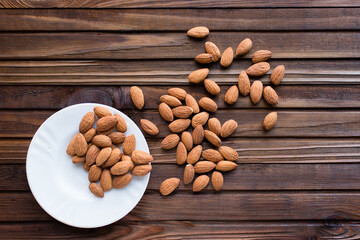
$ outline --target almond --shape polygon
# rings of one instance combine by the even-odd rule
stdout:
[[[130,163],[127,161],[121,161],[117,163],[110,168],[110,171],[112,175],[122,175],[128,172],[130,168]]]
[[[221,141],[219,137],[214,133],[213,132],[208,130],[204,130],[204,135],[207,140],[212,144],[217,147],[219,147],[221,145]]]
[[[173,109],[172,110],[174,116],[180,118],[187,118],[192,115],[193,111],[193,109],[187,106],[180,106],[178,107],[177,107]]]
[[[277,105],[278,103],[278,96],[276,92],[272,87],[268,86],[264,88],[264,90],[263,95],[265,100],[271,105]]]
[[[139,165],[134,167],[132,171],[132,174],[135,176],[144,176],[148,174],[152,169],[152,166],[149,164],[145,165]]]
[[[189,94],[187,94],[185,100],[185,102],[186,106],[187,106],[193,109],[193,113],[196,114],[200,112],[200,109],[198,104],[195,98]]]
[[[219,136],[221,131],[221,125],[220,121],[216,118],[210,118],[208,121],[208,126],[209,130],[213,132],[214,133]]]
[[[193,165],[189,164],[187,164],[184,170],[184,174],[183,179],[184,185],[187,185],[191,183],[195,175],[195,173]]]
[[[96,182],[91,182],[89,185],[89,189],[95,196],[103,198],[104,197],[104,193],[102,189],[99,184],[95,183]]]
[[[240,43],[237,48],[236,51],[236,55],[238,56],[243,55],[249,52],[252,47],[253,44],[251,39],[247,38],[245,39],[241,42]]]
[[[88,143],[89,142],[90,142],[96,134],[96,129],[94,128],[89,129],[87,132],[84,133],[84,137]]]
[[[202,38],[206,37],[209,33],[209,29],[206,27],[202,26],[198,26],[198,27],[191,28],[191,29],[187,31],[187,35],[191,37],[198,38]]]
[[[174,118],[173,113],[170,107],[165,103],[160,103],[159,108],[159,112],[163,119],[167,121],[173,121]]]
[[[220,88],[217,83],[212,80],[209,79],[205,79],[204,81],[204,85],[208,93],[209,93],[214,96],[219,94],[220,92]]]
[[[158,134],[159,133],[159,129],[158,128],[154,123],[149,120],[145,119],[141,119],[140,122],[140,124],[143,130],[150,135],[154,136]]]
[[[246,72],[245,71],[241,71],[241,72],[238,79],[238,87],[240,92],[243,96],[247,96],[250,92],[250,81],[248,76]]]
[[[90,168],[90,169],[88,173],[88,178],[90,182],[95,182],[99,180],[102,172],[102,169],[99,167],[95,165],[92,165]]]
[[[169,178],[165,180],[160,184],[159,192],[164,196],[171,194],[179,185],[180,181],[180,179],[176,178]]]
[[[237,129],[238,125],[236,121],[232,119],[231,119],[227,121],[223,124],[223,125],[221,129],[221,134],[220,132],[221,137],[223,137],[224,138],[229,136]]]
[[[220,161],[224,160],[223,156],[221,155],[219,151],[212,149],[208,149],[204,151],[203,150],[202,157],[205,159],[212,162],[216,163]]]
[[[88,150],[86,154],[86,162],[88,166],[89,166],[95,163],[97,157],[100,151],[100,150],[96,145],[92,145]]]
[[[130,173],[126,173],[126,174],[118,176],[115,176],[113,179],[112,184],[115,189],[118,189],[123,188],[129,184],[130,183],[132,179],[132,175]]]
[[[209,73],[209,69],[207,68],[201,68],[203,69],[199,69],[192,72],[188,77],[189,81],[193,83],[199,83],[203,82],[205,78],[206,78]]]
[[[118,114],[114,114],[114,115],[117,119],[118,121],[116,125],[116,129],[120,132],[125,133],[127,130],[127,125],[124,119],[119,115]]]
[[[195,164],[200,158],[202,150],[202,146],[200,145],[198,145],[192,149],[188,154],[187,159],[187,163],[190,164]]]
[[[177,100],[177,98],[170,95],[162,95],[160,98],[160,102],[165,103],[171,107],[175,107],[183,105],[182,104],[178,98]]]
[[[83,169],[88,172],[89,171],[91,166],[89,166],[85,161],[83,164]]]
[[[270,69],[270,64],[266,62],[260,62],[255,64],[254,64],[247,69],[246,72],[248,75],[253,76],[262,76],[266,74]]]
[[[85,114],[81,121],[79,125],[79,131],[80,133],[84,133],[91,129],[95,122],[95,116],[94,112],[89,112]]]
[[[272,112],[270,113],[266,116],[264,120],[263,125],[266,130],[269,130],[273,128],[277,121],[277,114],[276,112]]]
[[[109,191],[112,187],[112,177],[110,171],[108,169],[104,169],[102,172],[100,179],[100,184],[104,192],[105,191]]]
[[[219,162],[216,164],[216,170],[221,171],[231,171],[235,169],[238,165],[235,163],[231,161],[228,161],[224,160]]]
[[[205,112],[203,112],[196,114],[192,119],[192,125],[194,128],[198,126],[198,125],[202,125],[206,124],[207,121],[209,117],[209,113]]]
[[[220,52],[219,48],[213,43],[211,42],[206,42],[205,45],[205,51],[210,54],[211,54],[213,58],[213,62],[215,62],[219,60],[221,55]]]
[[[204,135],[204,131],[202,125],[197,125],[199,126],[196,126],[192,133],[192,135],[193,143],[197,145],[202,143],[201,142],[203,141]]]
[[[214,189],[214,190],[219,191],[222,189],[224,180],[223,175],[218,171],[214,171],[212,174],[211,178],[211,182]]]
[[[79,163],[81,163],[85,161],[85,156],[80,156],[82,157],[78,156],[74,156],[72,159],[72,162],[76,164]]]
[[[179,165],[181,165],[185,163],[187,159],[187,151],[185,145],[181,142],[180,141],[177,147],[176,154],[176,163]]]
[[[104,117],[103,117],[98,120],[96,125],[97,131],[102,132],[106,131],[112,128],[117,124],[118,120],[115,116],[106,116]]]
[[[148,164],[149,163],[153,161],[153,157],[149,153],[139,150],[134,150],[131,155],[131,158],[134,163],[138,165]]]
[[[283,78],[285,73],[285,69],[284,65],[280,65],[276,67],[271,74],[271,76],[270,81],[275,85],[279,85],[281,82]]]
[[[121,159],[122,153],[120,149],[119,148],[115,148],[113,149],[112,149],[111,153],[107,160],[102,166],[103,168],[107,168],[112,166],[116,164]]]
[[[202,64],[205,64],[213,62],[214,60],[212,55],[207,53],[204,53],[200,54],[195,57],[195,61]]]
[[[218,147],[220,148],[218,149],[221,154],[226,160],[233,161],[237,161],[239,156],[238,157],[238,153],[235,150],[230,147],[226,146],[220,146],[222,147]]]
[[[80,133],[78,133],[75,138],[74,147],[74,148],[76,155],[80,156],[84,156],[86,154],[87,150],[87,142],[83,135]]]
[[[184,89],[180,88],[172,88],[168,89],[168,94],[177,98],[180,100],[185,100],[186,95],[187,93]]]
[[[97,135],[93,137],[92,142],[95,145],[99,147],[111,147],[112,143],[111,139],[107,136],[103,135]]]
[[[135,86],[132,86],[130,90],[130,95],[133,103],[137,108],[141,110],[143,108],[144,104],[144,96],[142,91],[139,87]]]
[[[105,161],[107,161],[110,155],[112,150],[111,147],[109,147],[101,149],[99,153],[96,158],[96,164],[97,166],[101,166]]]
[[[229,88],[225,95],[225,102],[231,105],[232,104],[236,103],[238,99],[239,93],[238,87],[235,85],[233,85],[233,86]]]
[[[75,148],[74,149],[75,145],[76,136],[77,136],[76,134],[71,140],[68,145],[67,148],[66,152],[69,156],[73,156],[76,155]]]
[[[202,97],[199,101],[199,103],[200,107],[201,107],[207,111],[211,112],[215,112],[218,108],[217,104],[212,99],[208,97]]]
[[[130,165],[129,171],[132,171],[134,169],[135,165],[132,160],[130,156],[124,155],[121,156],[121,161],[128,161]]]
[[[264,62],[270,59],[272,55],[272,52],[268,50],[260,50],[256,51],[253,55],[252,60],[253,63]]]
[[[161,144],[161,148],[166,149],[171,149],[175,147],[176,147],[180,140],[179,136],[176,134],[171,134],[169,135],[162,140]]]
[[[200,176],[196,178],[193,184],[193,192],[199,192],[205,188],[208,184],[210,180],[208,176],[206,175],[200,175]]]
[[[174,133],[180,133],[187,129],[190,125],[191,124],[191,120],[189,119],[178,119],[169,124],[169,130]]]
[[[223,53],[220,60],[220,65],[224,67],[228,67],[232,64],[234,56],[234,52],[232,48],[230,47],[226,49]]]
[[[111,139],[112,143],[112,144],[119,145],[117,144],[122,144],[124,141],[126,137],[126,135],[124,133],[120,132],[113,132],[108,135],[108,137]]]
[[[114,130],[114,128],[111,128],[105,131],[98,131],[97,129],[97,133],[100,135],[106,135],[106,136],[113,132]]]
[[[134,134],[132,134],[126,137],[122,146],[122,147],[124,154],[128,155],[132,155],[130,154],[135,150],[136,144],[136,140]]]
[[[251,86],[250,91],[250,97],[253,103],[256,104],[260,101],[262,96],[263,90],[263,85],[261,81],[257,80],[256,81],[255,80]]]
[[[97,107],[93,107],[95,108],[93,109],[97,117],[100,118],[107,116],[112,116],[112,114],[107,108],[99,106],[95,106]]]
[[[192,136],[190,132],[184,131],[186,132],[183,132],[181,136],[181,140],[185,147],[187,151],[190,151],[192,149],[193,145],[193,141]]]

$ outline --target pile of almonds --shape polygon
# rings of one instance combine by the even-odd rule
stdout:
[[[117,114],[113,115],[108,109],[99,106],[93,108],[94,112],[89,112],[84,115],[79,125],[79,132],[73,137],[68,146],[66,152],[72,159],[73,163],[78,164],[83,164],[84,170],[88,171],[89,187],[90,191],[97,197],[104,197],[104,192],[113,188],[118,189],[122,188],[128,185],[132,179],[132,175],[137,176],[144,176],[150,172],[152,168],[149,163],[153,161],[153,157],[149,154],[143,151],[135,150],[136,146],[136,140],[133,134],[126,136],[127,126],[125,120]],[[122,143],[122,151],[118,147]],[[96,128],[93,127],[96,122]],[[100,181],[100,185],[96,182]]]

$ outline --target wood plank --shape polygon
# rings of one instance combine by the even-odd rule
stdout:
[[[74,238],[99,239],[106,239],[121,238],[129,240],[138,239],[148,240],[153,239],[172,239],[176,238],[183,239],[242,239],[253,240],[278,239],[282,240],[295,239],[329,239],[333,238],[344,239],[356,239],[360,237],[360,223],[353,221],[349,222],[345,221],[328,220],[323,222],[307,222],[303,221],[294,223],[292,222],[239,222],[229,221],[225,222],[219,221],[215,222],[209,221],[168,221],[146,222],[126,222],[122,220],[105,227],[92,229],[82,229],[70,227],[56,221],[47,222],[21,223],[4,223],[0,224],[0,230],[4,239],[65,239]]]
[[[67,59],[71,58],[84,59],[174,59],[193,58],[203,50],[204,41],[199,41],[191,39],[184,33],[129,34],[115,33],[85,32],[87,33],[76,32],[74,33],[3,33],[0,37],[0,44],[2,47],[0,53],[0,59]],[[282,58],[356,58],[360,57],[360,32],[345,31],[347,32],[288,32],[285,34],[277,32],[251,32],[247,33],[241,32],[215,32],[209,35],[206,40],[211,41],[217,44],[221,51],[230,46],[235,49],[240,41],[246,37],[253,39],[254,49],[244,57],[248,58],[254,50],[264,49],[270,49],[273,53],[272,57],[275,59]]]
[[[177,220],[207,220],[210,218],[214,221],[241,220],[245,221],[292,220],[324,220],[329,219],[360,220],[360,214],[359,206],[360,202],[360,192],[328,192],[324,191],[312,192],[259,192],[255,193],[243,192],[229,192],[215,193],[210,190],[203,193],[195,194],[188,192],[178,191],[170,196],[162,196],[157,192],[147,191],[137,206],[126,218],[126,220],[133,218],[143,219],[144,221]],[[40,221],[53,219],[39,207],[31,193],[26,192],[22,193],[9,192],[5,193],[0,193],[0,221]]]
[[[359,0],[344,0],[340,1],[332,0],[306,0],[298,1],[294,0],[284,1],[278,0],[272,1],[256,0],[234,1],[228,0],[219,2],[215,0],[197,0],[193,1],[185,0],[170,1],[164,0],[159,0],[155,1],[149,0],[134,0],[130,1],[112,0],[104,0],[88,1],[84,0],[72,1],[61,0],[63,1],[53,0],[44,1],[24,0],[17,0],[13,1],[0,1],[0,8],[239,8],[243,7],[248,8],[255,7],[259,8],[288,7],[355,7],[360,6]]]
[[[262,127],[263,118],[270,112],[267,110],[262,110],[220,110],[210,116],[217,117],[222,124],[229,119],[236,119],[238,126],[232,137],[358,137],[360,134],[358,130],[360,126],[360,112],[356,111],[333,111],[295,111],[277,110],[278,114],[278,121],[275,127],[270,131],[265,132]],[[38,128],[54,111],[0,111],[0,137],[8,137],[12,138],[19,137],[32,137],[35,132]],[[148,111],[142,112],[135,110],[127,110],[123,112],[128,115],[137,124],[142,117],[150,120],[157,124],[160,132],[155,138],[161,138],[166,136],[170,133],[168,129],[168,123],[163,120],[157,111]]]
[[[133,109],[134,106],[130,97],[130,86],[27,86],[2,86],[0,89],[0,95],[2,99],[0,102],[0,109],[52,109],[57,110],[74,104],[91,102],[100,103],[111,106],[118,109]],[[279,103],[275,108],[360,108],[360,103],[359,99],[360,91],[360,85],[287,85],[281,86],[275,88],[279,97]],[[144,110],[157,110],[160,102],[159,99],[161,95],[166,94],[169,87],[161,86],[142,86],[146,101]],[[269,106],[264,100],[256,105],[252,104],[248,97],[240,97],[238,101],[230,107],[233,109],[258,109],[269,108]],[[178,86],[190,93],[197,99],[208,95],[204,87],[200,86],[195,89],[193,86]],[[225,94],[231,85],[222,85],[220,94],[214,99],[220,109],[230,108],[224,101]],[[47,102],[42,100],[47,98]]]
[[[239,162],[242,163],[329,163],[360,163],[360,154],[358,150],[360,146],[360,140],[356,139],[296,139],[280,138],[260,139],[232,138],[223,141],[223,145],[233,147],[239,154]],[[25,164],[27,151],[30,141],[26,139],[0,139],[0,164]],[[175,163],[175,150],[167,151],[163,150],[159,147],[161,139],[147,139],[151,154],[155,157],[154,163]],[[211,147],[209,143],[204,142],[202,146],[206,149]]]
[[[360,180],[360,164],[243,164],[239,161],[239,167],[235,170],[228,173],[224,173],[224,182],[223,191],[230,190],[254,191],[261,190],[267,191],[278,190],[325,190],[329,189],[334,190],[360,190],[359,182]],[[27,183],[25,165],[0,165],[0,189],[10,191],[26,191],[30,190]],[[149,184],[147,188],[148,189],[157,191],[162,181],[171,177],[177,177],[182,179],[184,167],[176,165],[174,160],[174,164],[154,164]],[[178,189],[181,190],[191,191],[192,184],[186,186],[181,183]],[[70,158],[68,164],[72,164]]]
[[[187,77],[191,72],[201,66],[197,64],[192,60],[176,60],[170,61],[166,60],[138,61],[109,61],[85,60],[59,61],[0,61],[0,84],[33,85],[62,85],[66,84],[91,85],[132,85],[136,84],[141,85],[189,85]],[[270,60],[270,64],[274,67],[282,64],[286,66],[286,75],[281,85],[306,84],[360,84],[360,62],[356,60],[348,60],[340,59],[336,61],[328,60],[293,60],[285,59],[283,60]],[[247,69],[252,63],[247,59],[240,59],[234,61],[232,65],[227,69],[221,68],[219,64],[214,64],[210,66],[211,70],[209,78],[221,84],[236,84],[240,71]],[[267,75],[257,78],[265,83],[269,82],[270,71]]]
[[[209,9],[205,11],[200,11],[196,9],[125,9],[121,10],[109,9],[68,9],[60,11],[56,9],[4,9],[0,10],[0,31],[112,31],[187,31],[189,27],[198,25],[200,21],[202,25],[211,26],[211,31],[260,31],[313,30],[354,30],[359,29],[358,15],[360,14],[360,8],[308,8],[286,9]]]

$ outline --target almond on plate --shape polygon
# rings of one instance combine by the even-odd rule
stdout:
[[[115,189],[119,189],[124,187],[128,185],[131,181],[132,179],[132,175],[130,173],[126,173],[126,174],[118,176],[115,176],[113,179],[112,184]]]
[[[214,171],[212,174],[211,178],[211,182],[214,189],[214,190],[219,191],[222,189],[224,180],[222,173],[218,171]]]
[[[204,151],[203,150],[202,157],[205,159],[209,161],[217,163],[218,162],[224,160],[224,159],[220,152],[214,149],[208,149]]]
[[[193,141],[191,133],[187,131],[184,131],[181,136],[181,140],[184,145],[185,146],[187,151],[190,151],[192,149],[193,145]]]
[[[261,81],[257,80],[256,81],[255,80],[251,86],[250,91],[250,97],[253,103],[256,104],[260,101],[262,96],[263,90],[263,85]]]
[[[178,147],[177,145],[176,156],[176,163],[179,165],[181,165],[185,163],[187,159],[187,150],[185,146],[182,142],[179,142]]]
[[[87,147],[88,145],[86,140],[84,136],[80,133],[78,133],[75,137],[74,148],[74,152],[75,150],[76,155],[80,156],[84,156],[85,155],[87,151]]]
[[[185,100],[186,95],[187,93],[184,89],[180,88],[175,88],[177,87],[168,89],[168,94],[177,98],[180,100]]]
[[[195,61],[199,63],[204,64],[210,63],[214,61],[213,59],[213,55],[206,53],[202,53],[200,54],[195,57]]]
[[[219,147],[221,145],[221,141],[219,137],[216,134],[209,130],[204,130],[204,136],[210,143],[216,147]]]
[[[235,169],[238,165],[235,163],[231,161],[228,161],[224,160],[219,162],[216,164],[216,170],[221,171],[231,171]]]
[[[95,145],[99,147],[110,147],[112,145],[112,141],[111,140],[108,136],[102,135],[97,135],[93,137],[92,142]]]
[[[88,178],[90,182],[95,182],[99,180],[102,172],[102,169],[99,167],[95,165],[92,165],[90,168],[90,169],[88,173]]]
[[[165,196],[170,194],[179,186],[180,180],[179,178],[169,178],[165,180],[161,183],[159,190],[161,194]]]
[[[238,87],[240,92],[243,96],[247,96],[250,92],[250,81],[248,76],[246,72],[245,71],[241,71],[241,72],[238,79]]]
[[[221,131],[221,125],[220,121],[216,118],[210,118],[208,121],[208,126],[209,130],[213,132],[214,133],[219,136]]]
[[[94,182],[92,182],[89,184],[89,188],[90,190],[95,196],[103,198],[104,197],[104,193],[102,187],[101,189],[100,185]]]
[[[130,156],[126,155],[122,155],[121,157],[121,161],[128,161],[130,165],[129,171],[132,171],[134,169],[135,165],[132,160]]]
[[[271,58],[272,54],[272,52],[268,50],[260,50],[256,51],[253,55],[252,60],[253,63],[264,62]]]
[[[195,172],[200,174],[201,173],[206,173],[214,169],[216,165],[214,162],[208,161],[198,161],[194,166],[194,168]]]
[[[128,155],[132,155],[130,154],[135,150],[136,146],[136,140],[134,134],[130,134],[132,135],[127,136],[124,141],[122,147],[124,154]]]
[[[265,118],[263,122],[263,125],[266,130],[269,130],[273,128],[277,121],[277,114],[276,112],[272,112],[268,114]]]
[[[90,142],[96,134],[96,129],[94,128],[89,129],[86,133],[85,131],[84,136],[87,142]]]
[[[114,127],[118,122],[118,120],[116,116],[106,116],[101,118],[97,121],[96,126],[98,132],[103,132],[108,130]]]
[[[100,180],[100,184],[104,192],[105,191],[109,191],[112,187],[112,177],[110,171],[111,170],[105,169],[104,169],[101,174]]]
[[[189,81],[193,83],[199,83],[203,82],[208,75],[209,73],[209,69],[207,68],[201,68],[203,69],[199,69],[192,72],[188,77]]]
[[[200,176],[196,178],[193,184],[193,192],[199,192],[205,188],[208,184],[210,180],[210,178],[206,175],[200,175]]]
[[[243,55],[250,51],[250,48],[251,50],[253,44],[251,39],[247,38],[245,39],[241,42],[240,43],[237,48],[236,51],[236,55],[238,56]]]
[[[170,95],[162,95],[160,98],[160,102],[165,103],[171,107],[177,107],[182,105],[181,101],[175,97]]]
[[[188,94],[187,94],[185,98],[185,102],[186,106],[187,106],[193,109],[193,113],[196,114],[200,112],[200,109],[198,104],[196,100],[192,95]]]
[[[220,148],[218,149],[221,154],[226,160],[233,161],[237,161],[239,156],[238,157],[238,153],[232,148],[227,146],[220,146],[222,147],[218,147]]]
[[[158,128],[154,123],[149,120],[145,119],[140,119],[140,124],[143,130],[150,135],[154,136],[158,134],[159,133],[159,129]]]
[[[270,81],[275,85],[279,85],[281,82],[283,78],[285,73],[285,69],[284,65],[280,65],[276,67],[271,74],[271,76]]]
[[[140,165],[147,164],[153,161],[153,157],[149,153],[139,150],[134,150],[131,155],[131,159],[135,164]]]
[[[202,143],[201,142],[203,141],[204,135],[204,130],[202,126],[203,125],[199,125],[197,126],[196,126],[192,133],[193,144],[197,145]]]
[[[179,136],[176,134],[171,134],[169,135],[162,140],[161,144],[161,148],[166,149],[171,149],[176,147],[180,140]]]
[[[202,150],[202,146],[200,145],[198,145],[195,147],[188,153],[187,158],[187,163],[190,164],[195,164],[200,158]]]
[[[121,161],[117,163],[110,168],[110,171],[112,175],[122,175],[128,172],[130,168],[130,163],[127,161]]]
[[[256,63],[249,67],[246,71],[247,74],[251,76],[262,76],[266,74],[270,69],[270,64],[266,62],[258,62],[260,63]]]
[[[105,162],[107,161],[112,151],[111,147],[108,147],[101,149],[99,153],[96,158],[96,166],[100,166]]]
[[[228,47],[223,53],[220,60],[220,65],[224,67],[228,67],[232,64],[234,56],[234,52],[232,48],[230,47]]]
[[[90,166],[95,163],[97,157],[100,151],[100,150],[96,145],[92,145],[88,150],[86,154],[86,157],[85,157],[87,165]]]
[[[231,119],[227,121],[223,124],[223,125],[221,129],[221,134],[220,132],[221,137],[223,137],[224,138],[229,136],[237,129],[238,125],[236,121],[232,119]]]
[[[113,132],[108,135],[108,137],[111,139],[112,143],[112,144],[119,145],[117,144],[122,144],[126,138],[126,135],[124,133],[120,132]]]
[[[206,124],[207,121],[209,117],[209,113],[207,112],[201,112],[197,114],[192,118],[192,125],[194,128],[198,126],[198,125],[202,125]]]
[[[98,118],[101,118],[107,116],[112,116],[112,114],[107,108],[99,106],[97,106],[93,108],[94,112]]]
[[[199,100],[199,104],[200,106],[201,107],[207,111],[211,112],[215,112],[218,108],[217,103],[216,105],[215,101],[208,97],[203,97]]]
[[[116,129],[120,132],[125,133],[127,130],[127,125],[125,121],[120,115],[116,114],[113,115],[118,119],[118,121],[116,125]]]
[[[238,86],[234,85],[233,86],[229,88],[225,95],[225,102],[231,105],[237,102],[239,94]]]
[[[122,154],[121,150],[119,148],[115,148],[113,149],[112,149],[111,153],[106,162],[104,163],[103,163],[102,167],[105,168],[110,167],[114,165],[118,162],[120,161]]]
[[[184,174],[183,179],[184,185],[187,185],[191,183],[194,178],[195,174],[195,173],[193,165],[189,164],[187,164],[184,170]]]
[[[144,176],[148,174],[152,169],[152,165],[148,164],[144,165],[138,165],[134,167],[131,173],[135,176]]]
[[[169,124],[169,130],[174,133],[180,133],[184,131],[190,126],[191,122],[191,120],[189,119],[177,119]]]
[[[76,136],[78,135],[75,135],[71,140],[68,145],[66,151],[66,152],[69,156],[73,156],[76,155],[75,148],[75,144]]]
[[[205,79],[204,81],[204,85],[208,93],[210,93],[210,94],[215,96],[219,94],[220,92],[220,88],[216,82],[212,80],[208,79]]]
[[[264,88],[263,94],[264,98],[268,104],[269,103],[271,105],[277,105],[278,103],[278,96],[276,92],[272,87],[268,86]]]
[[[206,37],[209,33],[209,29],[206,27],[202,26],[198,26],[198,27],[191,28],[191,29],[187,31],[187,35],[191,37],[198,38],[202,38]]]
[[[173,121],[174,118],[172,110],[166,103],[160,103],[159,106],[159,112],[163,119],[167,121]]]
[[[209,41],[205,43],[205,51],[210,54],[211,54],[213,58],[213,62],[215,62],[219,60],[221,55],[220,52],[219,48],[212,42],[209,42]]]
[[[141,110],[143,108],[144,104],[144,96],[142,91],[139,87],[135,86],[134,86],[130,88],[130,95],[133,103],[137,108]]]
[[[191,116],[193,112],[193,109],[191,107],[185,106],[178,106],[180,107],[173,108],[172,111],[174,116],[178,118],[187,118]]]
[[[85,161],[85,156],[81,156],[81,157],[76,155],[74,157],[73,155],[72,162],[76,164],[78,163],[81,163]]]
[[[79,125],[79,132],[84,134],[86,132],[91,129],[95,122],[95,116],[94,112],[89,112],[85,114],[81,121]]]

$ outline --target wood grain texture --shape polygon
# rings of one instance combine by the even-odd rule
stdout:
[[[258,139],[236,138],[233,138],[223,141],[223,145],[233,147],[239,154],[239,163],[305,163],[360,163],[360,155],[358,150],[360,146],[360,140],[356,139],[311,139],[303,138],[299,139],[283,138]],[[24,139],[0,139],[0,164],[25,164],[26,155],[30,140]],[[161,139],[148,139],[148,143],[151,153],[154,157],[154,163],[175,163],[175,150],[163,150],[159,147]],[[211,148],[210,144],[206,142],[203,145],[204,149]]]
[[[210,116],[217,117],[222,124],[229,119],[235,119],[238,123],[238,128],[232,137],[332,137],[356,137],[360,136],[360,132],[358,130],[360,126],[360,112],[356,111],[288,111],[282,110],[278,111],[278,121],[275,127],[270,131],[265,132],[262,127],[263,120],[270,110],[262,110],[220,110]],[[38,128],[54,111],[0,111],[0,137],[32,137],[35,132]],[[140,113],[134,110],[127,110],[123,112],[128,115],[135,123],[139,123],[141,118],[145,118],[156,123],[160,131],[156,138],[161,138],[166,136],[170,133],[168,129],[168,123],[163,120],[158,112],[148,111]]]
[[[130,95],[130,86],[2,86],[0,89],[0,109],[52,109],[57,110],[74,104],[90,102],[101,103],[122,110],[134,108]],[[360,103],[359,99],[360,91],[360,85],[346,85],[342,86],[336,85],[284,85],[275,88],[279,97],[279,103],[275,108],[305,108],[309,109],[314,108],[360,108]],[[143,110],[158,110],[160,96],[166,94],[169,87],[161,86],[141,86],[146,100]],[[252,109],[269,108],[270,106],[264,101],[256,105],[252,104],[249,97],[240,97],[238,101],[230,107],[233,109]],[[202,84],[199,86],[177,86],[182,88],[199,100],[202,96],[209,96]],[[229,108],[224,99],[225,94],[231,85],[221,85],[221,93],[213,99],[217,104],[220,110]],[[47,102],[42,100],[47,98]]]
[[[359,0],[345,0],[341,1],[329,0],[304,0],[300,1],[292,0],[288,1],[276,0],[271,1],[261,0],[254,0],[236,1],[228,0],[219,2],[215,0],[179,0],[175,1],[159,0],[155,1],[151,0],[133,0],[129,1],[117,0],[83,0],[69,1],[63,0],[59,1],[55,0],[40,1],[34,0],[2,0],[0,3],[0,8],[237,8],[244,7],[248,8],[253,7],[325,7],[355,7],[360,6]]]
[[[192,26],[197,26],[200,21],[202,25],[209,26],[211,31],[258,31],[317,30],[355,30],[359,29],[358,16],[360,13],[360,8],[318,8],[278,9],[209,9],[205,11],[194,9],[126,9],[121,10],[107,9],[68,9],[60,11],[56,9],[4,9],[0,10],[0,31],[186,31]]]
[[[247,221],[257,220],[261,221],[280,220],[322,220],[331,219],[360,220],[360,214],[359,208],[360,200],[360,192],[332,192],[323,191],[311,192],[286,192],[281,191],[277,192],[231,192],[213,193],[212,190],[197,194],[180,191],[175,192],[170,196],[161,196],[158,191],[147,191],[140,202],[134,209],[124,220],[137,219],[141,219],[145,221],[176,220],[208,220],[210,217],[212,221],[242,220]],[[26,192],[21,193],[11,192],[6,193],[0,193],[0,221],[40,221],[53,219],[46,212],[42,210],[30,193]]]
[[[355,221],[339,221],[330,219],[322,222],[310,222],[300,221],[295,223],[291,222],[252,222],[220,221],[216,222],[208,221],[167,221],[145,222],[130,222],[120,221],[109,226],[93,229],[82,229],[70,227],[55,221],[50,222],[32,223],[4,223],[0,224],[0,230],[4,239],[8,239],[12,238],[19,239],[64,239],[73,238],[100,239],[108,240],[121,238],[129,240],[142,239],[146,240],[157,239],[217,239],[238,239],[253,240],[278,239],[282,240],[295,239],[355,239],[359,239],[360,223]]]
[[[360,190],[359,182],[360,180],[360,164],[263,164],[246,164],[239,162],[239,166],[233,171],[228,173],[224,173],[224,184],[222,191],[230,190],[253,191],[302,190]],[[0,165],[0,189],[10,191],[30,191],[26,180],[25,165]],[[184,166],[179,166],[175,164],[175,159],[173,164],[154,164],[149,184],[147,190],[158,190],[161,182],[168,178],[175,177],[182,179],[183,176]],[[192,192],[192,184],[186,186],[181,183],[178,189]],[[68,158],[69,164],[71,164],[71,158]]]
[[[157,85],[189,85],[188,74],[202,66],[197,64],[192,60],[184,60],[120,61],[111,60],[107,61],[88,60],[56,61],[0,61],[0,84],[33,85],[67,85],[71,84],[84,85]],[[269,60],[272,68],[279,65],[285,65],[286,69],[286,74],[284,79],[279,87],[286,85],[303,84],[309,85],[320,84],[332,84],[336,85],[353,84],[360,84],[360,62],[357,60],[349,60],[339,59],[335,61],[329,60],[323,60],[307,59],[306,61],[299,59],[284,59],[282,60]],[[210,70],[209,78],[217,82],[221,85],[226,84],[237,84],[239,74],[241,70],[245,70],[252,64],[249,59],[240,59],[234,61],[232,65],[227,69],[221,68],[220,64],[214,64],[210,66]],[[270,75],[271,71],[263,77],[251,78],[258,79],[265,83],[269,82]],[[199,85],[198,89],[203,89],[202,84]],[[197,53],[202,52],[200,48]]]
[[[194,58],[199,52],[203,52],[204,42],[191,39],[184,33],[129,34],[115,33],[88,32],[84,33],[76,32],[74,33],[3,33],[0,37],[0,44],[2,47],[0,53],[0,59],[67,59],[71,58],[84,59],[173,59]],[[286,34],[275,32],[254,32],[250,33],[238,32],[215,32],[209,35],[206,40],[211,41],[217,44],[221,51],[232,45],[235,50],[240,41],[247,37],[253,39],[253,50],[244,57],[248,58],[254,50],[264,49],[270,49],[273,53],[272,58],[276,59],[281,58],[356,58],[360,57],[360,33],[355,31],[348,31],[344,32],[287,32]]]

